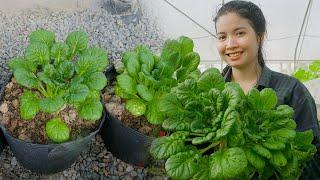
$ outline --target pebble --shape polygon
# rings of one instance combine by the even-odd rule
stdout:
[[[0,12],[0,94],[2,93],[3,87],[7,82],[10,76],[10,72],[6,64],[8,60],[17,57],[23,56],[24,50],[28,42],[28,35],[33,31],[41,27],[49,30],[55,32],[57,41],[64,41],[69,32],[80,29],[86,31],[89,36],[89,46],[95,45],[106,50],[108,53],[110,64],[119,64],[122,52],[131,50],[139,44],[144,44],[149,45],[152,51],[157,52],[164,42],[162,35],[154,21],[144,14],[144,10],[142,9],[137,22],[124,21],[121,16],[108,14],[104,6],[82,10],[74,11],[55,11],[48,9],[38,8],[25,10],[9,13]],[[147,170],[135,167],[123,162],[112,155],[105,147],[102,139],[98,136],[89,146],[88,151],[83,152],[74,164],[69,168],[62,172],[51,175],[38,174],[26,169],[19,164],[8,146],[3,150],[0,156],[0,178],[9,179],[76,179],[146,179],[153,175],[148,175]],[[1,105],[0,111],[8,111],[7,105]],[[14,92],[18,95],[22,92]]]
[[[8,106],[6,102],[3,102],[0,106],[0,112],[4,113],[3,114],[7,112],[8,112]]]

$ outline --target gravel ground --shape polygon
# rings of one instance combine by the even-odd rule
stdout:
[[[55,32],[57,40],[64,40],[67,34],[71,31],[81,29],[86,31],[90,37],[90,45],[94,45],[106,49],[109,54],[109,59],[111,63],[119,61],[122,52],[133,48],[137,45],[143,43],[148,45],[156,52],[163,43],[162,35],[154,21],[150,20],[142,11],[135,16],[130,16],[124,17],[108,14],[104,7],[97,7],[94,9],[89,9],[78,11],[52,11],[48,9],[39,8],[11,13],[0,12],[0,87],[2,87],[4,82],[9,77],[9,72],[5,64],[9,59],[23,55],[23,51],[27,43],[27,38],[28,34],[38,28],[42,27]],[[157,169],[135,167],[125,163],[114,157],[111,153],[107,151],[99,135],[92,142],[87,152],[83,152],[76,162],[68,169],[62,172],[51,175],[43,175],[34,173],[22,167],[12,153],[10,149],[6,147],[0,156],[0,179],[166,179],[161,174],[157,175]]]

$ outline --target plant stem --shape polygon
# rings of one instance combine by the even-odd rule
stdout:
[[[218,145],[220,142],[216,142],[214,143],[213,143],[208,146],[207,147],[200,150],[200,154],[202,154],[209,150],[210,149]]]
[[[222,140],[220,143],[219,149],[221,149],[219,150],[223,149],[227,147],[227,141],[226,140]]]
[[[38,89],[42,94],[43,95],[46,97],[48,97],[48,95],[46,91],[42,85],[42,83],[39,83]]]
[[[202,133],[197,133],[191,132],[190,135],[199,136],[203,137],[207,135]]]

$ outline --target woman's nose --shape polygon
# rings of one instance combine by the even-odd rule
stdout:
[[[233,37],[228,37],[226,47],[227,49],[231,49],[237,46],[237,43],[235,38]]]

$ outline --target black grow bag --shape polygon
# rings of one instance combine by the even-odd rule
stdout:
[[[6,142],[2,131],[0,128],[0,154],[1,154],[6,145]]]
[[[0,99],[1,100],[4,94],[5,86],[11,79],[12,78],[12,74],[10,73],[9,72],[7,76],[4,76],[0,77]],[[1,154],[3,150],[7,144],[7,143],[1,128],[0,129],[0,154]],[[5,71],[3,68],[0,68],[0,70]],[[1,101],[0,101],[0,105],[1,105]]]
[[[21,165],[30,170],[38,173],[49,174],[59,172],[64,170],[70,167],[78,157],[80,153],[87,149],[89,144],[98,132],[105,120],[105,112],[104,112],[98,129],[88,135],[88,136],[64,143],[58,144],[50,144],[46,145],[42,144],[35,144],[23,141],[18,139],[14,137],[7,131],[5,127],[1,126],[0,127],[14,155],[21,164]]]
[[[70,167],[78,157],[81,153],[89,147],[88,145],[99,131],[104,123],[106,114],[105,112],[105,108],[103,108],[103,113],[99,127],[95,131],[90,133],[88,136],[79,138],[75,140],[64,143],[58,144],[50,144],[46,145],[42,144],[35,144],[23,141],[14,137],[8,132],[4,126],[0,125],[0,151],[2,150],[1,145],[8,144],[13,153],[16,158],[25,168],[38,173],[49,174],[59,172],[64,170]],[[4,92],[4,86],[0,93],[0,99],[2,99]],[[12,74],[8,79],[5,84],[6,84],[12,79]],[[2,134],[4,138],[2,142]]]
[[[123,161],[137,166],[144,167],[148,165],[150,160],[149,149],[151,142],[154,139],[133,129],[126,126],[119,120],[106,110],[106,122],[101,129],[101,136],[104,141],[106,148],[115,156]],[[115,68],[112,66],[110,66],[105,73],[108,80],[110,83],[110,80],[114,80],[117,75]]]

